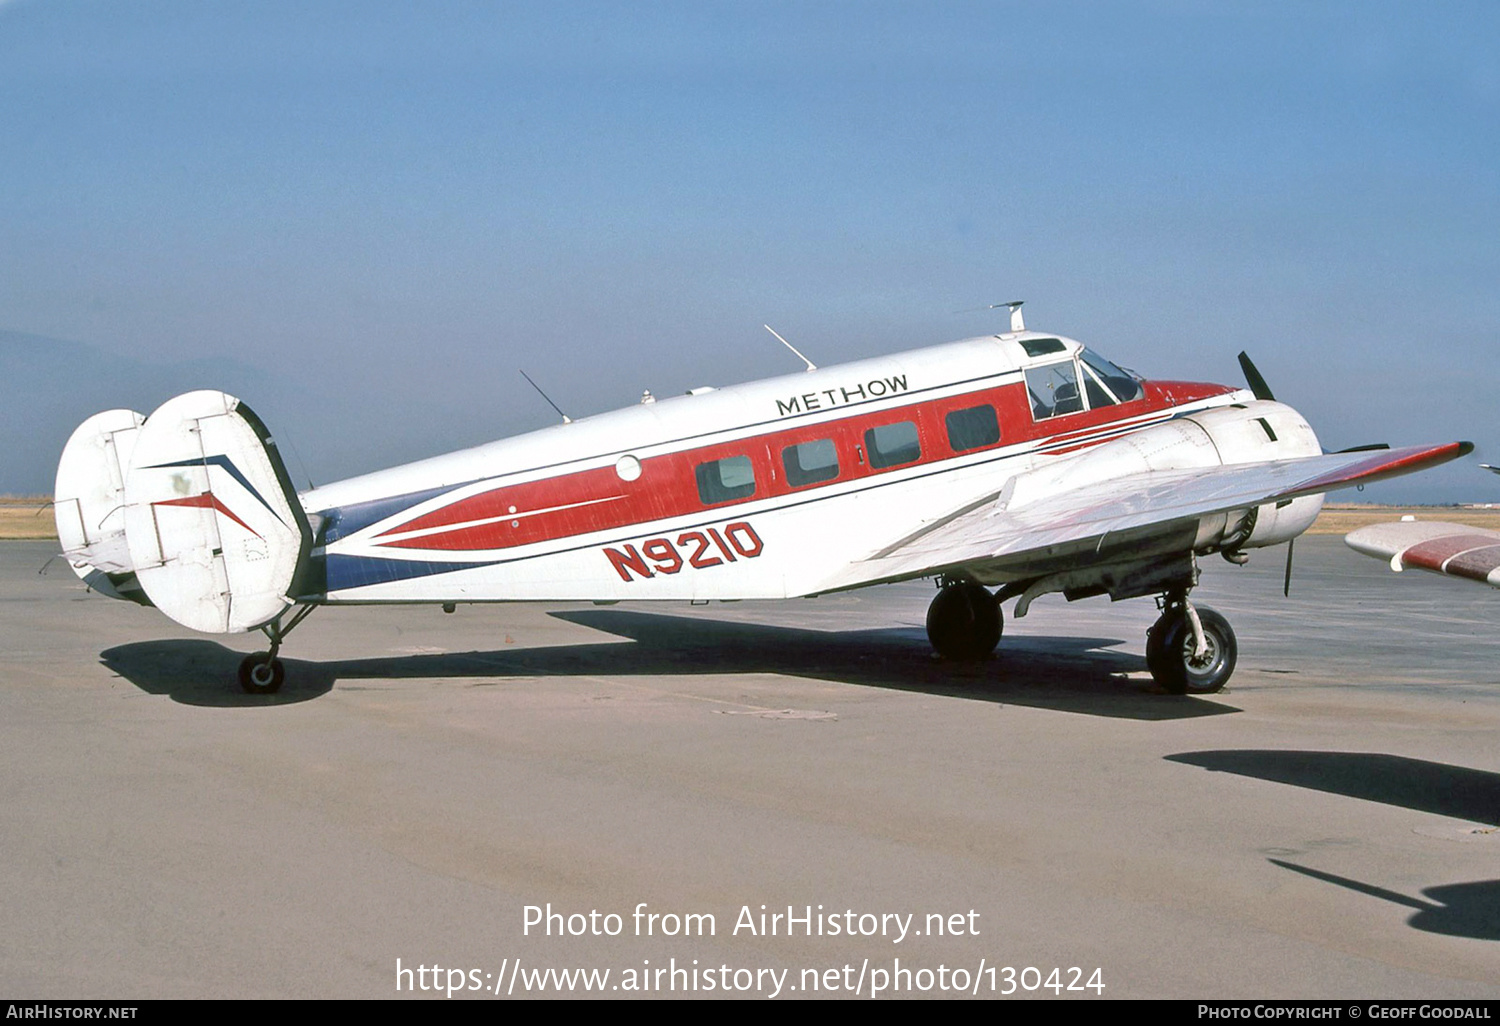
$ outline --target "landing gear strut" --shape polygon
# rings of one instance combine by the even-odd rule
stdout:
[[[285,668],[278,656],[279,649],[285,637],[312,612],[313,605],[303,605],[283,627],[280,616],[260,628],[270,642],[270,651],[254,653],[245,657],[238,668],[238,681],[244,691],[251,694],[272,694],[279,690],[285,679]]]
[[[1146,661],[1153,678],[1169,694],[1209,694],[1221,690],[1232,675],[1237,657],[1237,642],[1233,631],[1224,616],[1205,606],[1194,606],[1188,601],[1186,590],[1167,593],[1162,603],[1163,613],[1147,633]]]
[[[971,581],[945,581],[930,606],[926,619],[926,627],[931,644],[941,657],[952,660],[973,661],[987,657],[997,645],[1003,629],[1003,619],[999,604],[991,593],[982,586]]]

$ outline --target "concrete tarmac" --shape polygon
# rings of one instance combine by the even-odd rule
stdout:
[[[1300,541],[1291,598],[1281,597],[1282,550],[1256,553],[1246,569],[1208,558],[1196,600],[1221,610],[1239,633],[1239,667],[1227,691],[1205,699],[1157,694],[1141,658],[1153,603],[1044,598],[1007,630],[995,659],[970,668],[932,659],[921,627],[932,586],[922,582],[812,600],[694,606],[503,606],[322,609],[289,638],[283,693],[248,697],[233,682],[238,660],[258,639],[194,636],[153,611],[88,594],[46,542],[0,544],[0,998],[413,997],[554,995],[558,970],[596,970],[605,995],[828,996],[997,994],[1083,1000],[1102,998],[1500,998],[1500,592],[1413,572],[1397,575],[1328,537]]]

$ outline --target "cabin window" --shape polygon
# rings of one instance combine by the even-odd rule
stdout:
[[[864,437],[872,468],[880,469],[917,461],[922,456],[916,424],[906,421],[866,430]]]
[[[1081,355],[1087,373],[1094,378],[1113,396],[1113,400],[1122,403],[1129,402],[1141,396],[1143,391],[1139,380],[1129,373],[1100,356],[1085,349]],[[1092,401],[1093,390],[1090,389],[1091,405],[1103,405]]]
[[[753,467],[748,456],[736,456],[697,465],[695,472],[700,499],[706,506],[747,498],[754,494],[755,486]]]
[[[956,452],[962,452],[995,444],[1000,440],[1000,430],[995,408],[988,404],[949,412],[945,419],[950,447]]]
[[[1075,366],[1072,360],[1029,369],[1024,373],[1035,420],[1043,420],[1056,416],[1083,411],[1083,399],[1078,387]]]
[[[820,439],[783,448],[782,456],[787,482],[794,489],[833,479],[838,476],[839,470],[835,446],[831,439]]]
[[[1066,351],[1066,346],[1057,338],[1042,338],[1021,340],[1020,344],[1030,358]]]

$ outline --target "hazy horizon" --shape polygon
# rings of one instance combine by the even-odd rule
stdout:
[[[1500,16],[1496,5],[1092,3],[554,3],[133,3],[15,0],[0,5],[0,124],[8,144],[0,204],[0,330],[84,345],[106,362],[229,372],[262,394],[241,396],[295,443],[308,474],[321,482],[549,425],[556,417],[516,372],[523,368],[574,417],[626,406],[640,397],[777,375],[798,365],[760,326],[769,322],[821,366],[987,333],[1004,320],[973,308],[1025,298],[1028,326],[1071,336],[1149,377],[1240,383],[1235,354],[1248,349],[1277,395],[1305,414],[1327,447],[1475,440],[1478,457],[1339,497],[1398,502],[1500,501],[1500,479],[1476,468],[1499,457],[1494,395],[1500,382],[1500,67],[1492,57]],[[26,452],[54,460],[67,436],[51,423],[109,406],[154,409],[156,381],[122,372],[119,388],[99,396],[81,366],[0,381],[0,399],[23,420],[6,439],[4,491]]]

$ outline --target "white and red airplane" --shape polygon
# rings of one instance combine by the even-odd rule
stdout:
[[[248,692],[273,692],[282,684],[281,641],[314,607],[331,604],[562,601],[761,599],[809,596],[918,577],[936,578],[940,588],[927,613],[928,636],[941,656],[987,657],[1002,634],[1001,601],[1016,597],[1019,617],[1039,595],[1158,597],[1163,611],[1148,635],[1147,661],[1154,678],[1171,694],[1216,692],[1232,674],[1238,646],[1227,621],[1187,598],[1198,579],[1196,557],[1216,552],[1242,563],[1247,549],[1290,541],[1313,523],[1325,491],[1433,466],[1471,451],[1469,443],[1324,455],[1308,422],[1274,397],[1242,354],[1251,388],[1140,379],[1067,337],[1025,330],[1017,303],[1011,306],[1011,331],[803,373],[661,399],[349,480],[297,494],[266,427],[239,399],[212,390],[170,399],[147,418],[126,409],[97,414],[76,429],[61,458],[55,493],[59,538],[74,571],[100,592],[152,604],[187,628],[220,633],[263,631],[271,649],[245,657],[238,678]]]

